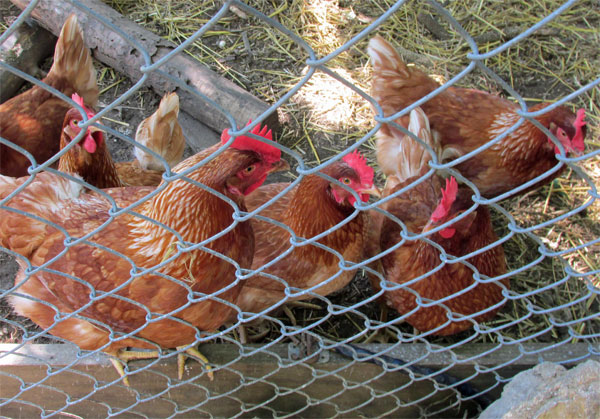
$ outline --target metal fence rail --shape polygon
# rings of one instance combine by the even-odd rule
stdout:
[[[348,304],[338,304],[315,293],[316,286],[308,289],[286,289],[286,297],[310,295],[326,308],[324,317],[293,326],[266,312],[237,316],[244,324],[259,317],[270,319],[280,331],[279,336],[261,344],[242,344],[231,335],[239,324],[225,326],[216,333],[197,334],[197,343],[209,356],[215,372],[215,382],[209,382],[199,365],[192,368],[193,373],[178,381],[174,372],[175,353],[162,348],[158,360],[130,364],[131,380],[153,385],[124,387],[100,350],[86,352],[67,342],[57,353],[31,343],[51,336],[52,329],[32,333],[15,320],[3,319],[3,323],[25,331],[21,343],[0,346],[0,374],[6,385],[0,392],[0,413],[10,416],[20,411],[45,417],[93,411],[95,415],[162,416],[312,416],[455,415],[467,410],[471,415],[497,397],[500,387],[511,379],[521,365],[551,360],[569,365],[600,354],[598,329],[586,327],[598,321],[598,290],[591,281],[600,274],[598,270],[580,272],[562,258],[566,254],[599,246],[600,238],[554,251],[535,232],[584,212],[599,199],[596,183],[577,163],[599,158],[600,149],[589,150],[581,157],[556,156],[586,183],[589,197],[584,203],[541,223],[524,227],[498,202],[537,183],[535,178],[509,193],[488,200],[475,191],[473,201],[498,213],[505,232],[492,246],[517,238],[538,248],[539,256],[512,269],[504,276],[510,279],[528,274],[530,268],[541,263],[551,263],[554,276],[545,285],[524,293],[503,289],[504,302],[518,302],[527,306],[529,314],[498,326],[476,323],[475,315],[463,316],[475,323],[472,331],[453,340],[435,341],[426,333],[420,333],[398,326],[407,315],[387,320],[365,315],[365,306],[375,303],[386,289],[395,288],[369,265],[380,258],[381,254],[358,263],[342,261],[339,265],[340,272],[361,269],[381,279],[384,290]],[[431,0],[422,2],[432,6],[468,44],[470,64],[440,88],[392,116],[385,117],[377,101],[328,66],[332,60],[366,38],[370,38],[384,21],[405,7],[405,0],[397,2],[339,49],[326,56],[319,56],[308,43],[291,30],[242,1],[226,1],[212,19],[175,49],[155,63],[142,44],[96,12],[77,1],[68,2],[80,11],[118,33],[143,57],[142,75],[133,86],[90,119],[83,117],[83,128],[96,123],[142,88],[153,73],[207,103],[229,120],[232,135],[243,135],[289,101],[318,72],[326,74],[354,91],[377,109],[374,128],[331,160],[312,166],[296,151],[277,143],[287,160],[293,162],[298,176],[286,192],[308,175],[315,173],[372,141],[382,124],[392,122],[464,78],[475,69],[481,71],[508,92],[521,105],[519,124],[540,115],[541,111],[529,112],[524,98],[483,62],[513,47],[573,6],[577,0],[567,1],[524,32],[486,53],[481,53],[476,42],[443,5]],[[306,52],[308,70],[300,82],[254,119],[252,125],[237,129],[236,117],[210,98],[164,70],[166,63],[193,43],[198,42],[226,14],[233,5],[292,40]],[[318,332],[320,323],[349,315],[363,330],[337,341]],[[580,284],[567,304],[540,306],[532,302],[532,297],[575,283]],[[134,268],[129,281],[159,269],[189,250],[201,249],[216,254],[205,246],[228,232],[224,231],[204,243],[186,243],[152,269]],[[532,335],[515,338],[506,334],[506,329],[522,322],[543,319],[549,324]],[[461,180],[467,180],[453,167],[493,145],[489,143],[450,163],[431,163],[431,168],[449,172]],[[7,70],[69,102],[70,98],[6,63],[0,61],[1,70]],[[551,104],[544,112],[566,103],[599,86],[600,77]],[[65,249],[85,242],[118,256],[118,252],[93,243],[90,237],[107,226],[108,222],[83,237],[67,237]],[[387,344],[353,344],[377,331],[394,334],[397,340]],[[27,19],[39,2],[34,0],[0,37],[2,43]],[[254,218],[269,220],[258,214],[266,205],[247,213],[228,201],[234,209],[233,225]],[[342,225],[309,239],[296,236],[288,226],[279,225],[291,233],[291,246],[313,244]],[[90,284],[90,303],[72,313],[61,313],[61,318],[78,317],[87,306],[108,296],[125,299],[112,293],[94,293]],[[66,250],[39,267],[28,264],[27,278],[41,271],[52,272],[51,263],[63,256]],[[114,203],[109,222],[125,212],[135,212],[135,204],[121,209],[103,192],[91,187]],[[385,199],[356,204],[357,211],[378,210]],[[31,166],[31,177],[49,169],[50,164],[68,151],[62,149],[54,161]],[[253,270],[237,268],[235,285],[265,268]],[[589,314],[579,319],[569,315],[571,306],[586,305]],[[442,263],[467,263],[472,254],[458,258],[442,253]],[[167,172],[164,184],[186,177],[194,168],[179,173]],[[230,305],[234,304],[216,295],[205,297],[190,291],[190,303],[206,297]],[[105,126],[108,134],[135,145],[134,140],[116,130]],[[0,298],[18,294],[22,282],[0,292]],[[534,339],[559,329],[565,331],[542,343]],[[110,341],[135,335],[139,329],[129,333],[115,332]],[[474,270],[476,284],[491,281]],[[0,202],[0,209],[8,210],[6,205],[19,190]],[[148,313],[148,323],[163,319],[144,308]],[[419,308],[440,303],[417,300]],[[2,251],[21,260],[22,256],[2,247]],[[422,235],[414,235],[406,240],[427,239]],[[160,187],[144,200],[158,194],[164,187]],[[179,233],[166,226],[162,226],[179,238]],[[86,281],[57,273],[80,283]],[[0,137],[0,143],[11,146],[8,140]],[[284,253],[273,260],[273,264],[285,257]],[[165,316],[175,320],[176,311]],[[9,209],[26,217],[24,211]],[[219,257],[238,264],[220,253]],[[17,365],[28,365],[27,372]]]

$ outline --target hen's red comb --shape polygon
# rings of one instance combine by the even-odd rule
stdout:
[[[575,123],[574,121],[573,125],[577,131],[571,140],[571,145],[576,151],[583,152],[585,148],[583,127],[588,124],[584,121],[585,117],[585,109],[582,108],[577,111]]]
[[[436,222],[444,218],[448,213],[450,209],[456,198],[457,193],[458,189],[458,185],[455,178],[452,176],[448,179],[446,179],[446,189],[442,188],[442,197],[439,204],[434,211],[431,216],[432,221]]]
[[[374,173],[374,169],[368,165],[365,157],[360,154],[356,149],[355,151],[343,157],[342,160],[355,170],[359,175],[361,184],[367,186],[371,186],[373,182]]]
[[[279,161],[281,158],[281,150],[276,147],[247,136],[242,135],[237,137],[230,146],[230,147],[242,150],[251,150],[260,154],[267,163],[271,163]],[[260,125],[256,125],[250,132],[265,139],[272,141],[272,132],[266,125],[261,129]],[[225,129],[222,133],[221,138],[222,144],[225,144],[231,137],[229,134],[229,129]],[[252,122],[250,119],[246,126],[247,126]]]
[[[84,102],[83,98],[76,93],[73,93],[71,99],[76,103],[82,107],[86,112],[88,118],[92,118],[95,114],[91,109],[84,104]]]

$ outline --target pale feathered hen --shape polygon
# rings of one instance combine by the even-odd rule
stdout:
[[[178,120],[179,110],[179,97],[175,92],[164,95],[158,108],[152,115],[142,121],[137,128],[135,140],[148,148],[166,160],[167,164],[172,168],[182,159],[186,142],[183,132]],[[120,178],[124,184],[132,186],[146,186],[158,185],[162,179],[162,174],[165,170],[165,165],[156,157],[138,147],[134,148],[135,159],[129,162],[122,162],[116,163],[116,168]]]

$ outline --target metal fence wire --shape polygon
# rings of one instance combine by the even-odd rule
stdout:
[[[490,208],[498,239],[483,250],[517,241],[536,255],[511,262],[507,273],[490,279],[469,262],[481,249],[459,258],[442,250],[441,264],[463,264],[472,268],[474,284],[500,283],[504,279],[512,280],[511,287],[502,286],[499,316],[507,312],[502,319],[479,323],[476,314],[447,313],[448,320],[466,320],[474,324],[469,330],[447,338],[420,331],[404,322],[419,308],[446,304],[454,295],[438,301],[418,297],[413,312],[381,314],[378,303],[385,291],[410,288],[420,277],[398,286],[373,267],[389,250],[360,261],[347,261],[334,249],[329,249],[339,260],[338,271],[324,281],[331,284],[345,271],[359,272],[350,287],[364,287],[358,297],[346,299],[318,294],[318,286],[285,289],[286,300],[312,298],[319,311],[313,316],[309,307],[295,323],[277,312],[240,313],[235,324],[224,325],[217,331],[197,330],[195,342],[183,348],[160,348],[156,360],[130,362],[125,369],[132,386],[126,388],[102,351],[114,342],[136,335],[143,326],[124,331],[90,320],[95,326],[111,331],[107,345],[89,352],[52,335],[55,324],[43,330],[30,328],[22,317],[4,317],[3,325],[20,331],[21,340],[0,345],[0,414],[10,416],[106,416],[141,417],[250,416],[254,417],[439,416],[474,415],[494,400],[522,365],[550,361],[570,365],[598,355],[600,332],[598,321],[598,267],[592,262],[600,240],[597,236],[558,248],[538,233],[566,220],[574,228],[586,229],[582,221],[597,202],[598,192],[593,179],[580,165],[598,158],[600,149],[588,146],[587,153],[577,157],[556,156],[558,164],[568,166],[588,196],[568,209],[534,224],[518,221],[504,199],[515,194],[515,190],[488,200],[455,167],[501,140],[506,133],[452,162],[430,162],[431,169],[453,175],[474,189],[473,204]],[[381,127],[408,113],[474,72],[479,71],[504,89],[521,106],[515,126],[540,115],[541,111],[528,111],[525,98],[483,62],[517,46],[578,2],[571,0],[541,17],[537,23],[506,41],[482,53],[476,41],[440,2],[422,1],[423,7],[429,7],[468,43],[470,64],[439,88],[407,107],[385,117],[377,101],[331,67],[332,61],[375,33],[389,18],[401,13],[407,2],[397,1],[336,51],[322,57],[292,29],[241,1],[226,1],[212,18],[172,51],[153,63],[151,50],[81,1],[64,2],[123,38],[144,60],[138,81],[90,119],[83,117],[83,129],[97,122],[144,87],[151,75],[160,77],[212,107],[212,111],[226,118],[232,135],[242,135],[267,119],[320,73],[354,91],[375,108],[373,128],[329,160],[312,164],[296,149],[275,143],[298,176],[287,190],[356,150],[370,150]],[[201,45],[204,37],[233,7],[293,41],[307,53],[306,70],[301,80],[247,126],[223,106],[166,70],[165,65],[191,45]],[[70,312],[56,312],[53,322],[86,317],[84,309],[109,297],[119,298],[143,308],[148,324],[168,318],[185,324],[176,315],[181,309],[156,314],[139,302],[117,296],[118,291],[146,273],[155,271],[188,252],[199,249],[216,254],[208,244],[230,231],[226,229],[203,243],[181,243],[164,259],[151,268],[134,266],[126,283],[111,291],[99,291],[83,279],[57,273],[65,280],[83,284],[89,292],[89,303]],[[308,244],[327,247],[316,241],[332,233],[363,212],[376,211],[405,225],[381,206],[405,190],[390,197],[355,203],[355,211],[347,219],[313,238],[298,237],[289,226],[270,220],[290,233],[290,249]],[[9,249],[0,249],[19,260],[26,275],[0,292],[3,299],[20,294],[22,285],[40,272],[53,272],[52,263],[65,256],[65,251],[38,267]],[[196,344],[208,356],[215,380],[210,381],[200,363],[194,365],[178,380],[174,365],[175,355]],[[241,322],[247,325],[259,318],[270,319],[269,335],[258,343],[241,343],[236,332]],[[112,201],[109,221],[83,237],[72,237],[65,231],[64,249],[94,241],[93,237],[123,213],[136,213],[136,203],[121,209]],[[282,193],[254,211],[244,212],[228,199],[233,208],[232,227],[251,219],[271,220],[258,212],[282,197]],[[169,278],[189,290],[186,306],[210,299],[235,307],[220,291],[211,296],[195,292],[178,278]],[[44,2],[32,1],[0,37],[0,45]],[[598,87],[599,77],[544,108],[550,111]],[[66,100],[70,98],[3,61],[0,67]],[[236,265],[234,287],[265,268],[244,269],[226,255],[216,255]],[[191,182],[187,175],[207,163],[208,159],[181,173],[166,171],[163,186],[180,179]],[[396,248],[424,239],[433,244],[428,234],[408,234],[405,229]],[[116,129],[105,127],[108,134],[134,145],[134,140]],[[31,179],[50,166],[35,161],[30,168]],[[1,209],[6,210],[22,188],[0,201]],[[374,278],[382,290],[371,290],[364,275]],[[564,258],[574,254],[585,262],[576,266]],[[117,257],[124,257],[117,250],[94,245]],[[423,176],[406,190],[417,188],[428,176]],[[538,181],[532,178],[516,192],[522,191]],[[536,284],[528,288],[515,286],[516,281]],[[146,201],[165,188],[161,187],[139,201]],[[288,254],[283,252],[272,259],[274,264]],[[351,332],[335,332],[344,323]],[[569,294],[567,301],[557,298],[558,293]],[[26,212],[12,208],[27,221]],[[460,290],[457,296],[468,292],[473,286]],[[61,345],[37,344],[50,340]],[[0,143],[10,146],[10,141],[1,137]],[[179,232],[162,225],[178,237]],[[541,273],[532,270],[543,266]]]

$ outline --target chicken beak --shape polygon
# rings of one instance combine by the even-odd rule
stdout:
[[[288,162],[282,159],[280,159],[280,160],[276,162],[268,169],[267,173],[271,173],[290,170],[290,166]]]
[[[573,149],[569,151],[574,157],[578,158],[584,155],[584,151],[581,151],[577,149]]]
[[[362,194],[368,194],[375,197],[380,198],[381,196],[381,191],[374,185],[373,185],[369,188],[361,189],[359,192]]]
[[[104,129],[97,127],[93,125],[90,125],[88,128],[89,133],[92,134],[96,132],[100,132],[105,133],[106,131]]]

